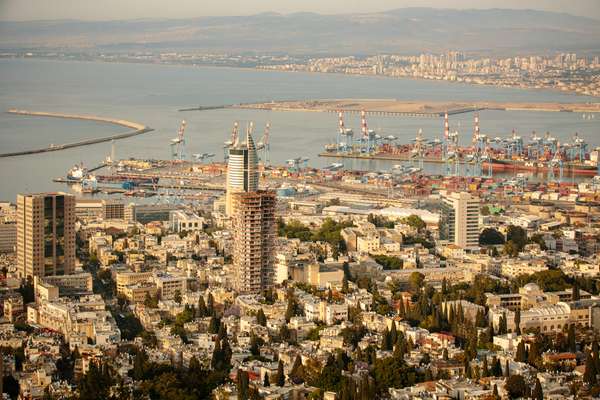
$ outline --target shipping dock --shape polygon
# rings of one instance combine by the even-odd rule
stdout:
[[[319,154],[322,157],[365,160],[380,160],[409,162],[422,169],[424,164],[445,164],[446,176],[470,176],[491,177],[494,172],[526,172],[547,174],[549,179],[560,181],[565,176],[589,176],[600,175],[600,148],[591,149],[586,141],[576,132],[569,142],[562,143],[548,132],[541,136],[534,132],[527,143],[515,130],[509,137],[493,136],[481,133],[479,123],[479,114],[475,114],[473,131],[469,138],[469,146],[459,145],[459,132],[450,130],[449,113],[444,113],[443,133],[440,138],[424,138],[421,129],[410,143],[397,143],[398,138],[392,135],[381,136],[367,126],[367,114],[364,110],[361,114],[360,134],[355,135],[354,130],[345,126],[344,112],[339,112],[337,140],[325,146],[325,151]]]

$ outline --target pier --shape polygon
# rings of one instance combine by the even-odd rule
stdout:
[[[53,144],[47,147],[4,153],[0,153],[0,158],[34,154],[62,150],[116,140],[124,139],[153,131],[153,129],[138,123],[120,119],[116,119],[87,115],[68,114],[47,112],[31,111],[25,110],[11,109],[6,112],[12,114],[26,116],[48,117],[55,118],[82,120],[108,123],[134,129],[134,131],[98,138],[87,139],[75,142],[55,145]]]

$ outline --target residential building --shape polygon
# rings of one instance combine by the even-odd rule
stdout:
[[[478,247],[480,230],[479,221],[479,215],[480,199],[466,192],[453,192],[442,195],[442,214],[440,232],[440,237],[456,245],[466,249],[473,249]]]
[[[22,278],[28,277],[71,274],[75,266],[75,197],[65,193],[59,193],[21,194],[17,196],[17,262],[19,274]]]
[[[202,231],[205,222],[203,218],[192,212],[187,211],[183,210],[176,210],[170,212],[170,219],[171,227],[174,231],[178,233],[188,231]]]
[[[13,222],[0,222],[0,253],[11,253],[15,251],[17,242],[17,225]]]

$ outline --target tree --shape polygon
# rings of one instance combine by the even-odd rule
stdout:
[[[411,215],[407,217],[402,219],[402,223],[403,223],[410,226],[420,232],[422,230],[426,228],[426,224],[421,217],[420,217],[416,215]]]
[[[500,232],[493,228],[486,228],[480,233],[479,240],[479,244],[483,246],[501,245],[505,243],[505,237]]]
[[[283,366],[283,362],[280,360],[279,360],[277,372],[277,384],[279,387],[283,387],[285,384],[285,376]]]
[[[203,318],[209,315],[207,307],[203,296],[201,295],[200,294],[196,312],[197,317]]]
[[[424,279],[425,278],[423,274],[419,272],[413,272],[409,277],[409,283],[414,292],[418,292],[421,290]]]
[[[180,291],[178,290],[176,290],[174,294],[173,300],[178,304],[181,304],[182,300],[182,296]]]
[[[286,322],[289,322],[292,317],[296,314],[296,304],[293,289],[288,290],[287,301],[287,307],[285,316]]]
[[[250,351],[253,356],[259,356],[260,354],[260,350],[261,342],[257,336],[252,331],[250,339]]]
[[[504,253],[508,256],[513,257],[513,258],[518,256],[519,252],[520,251],[518,247],[514,242],[510,241],[509,241],[505,243],[504,248]]]
[[[595,386],[597,383],[597,372],[595,364],[591,352],[588,352],[587,355],[585,365],[585,370],[583,378],[584,382],[591,386]]]
[[[344,276],[348,281],[351,281],[352,280],[352,276],[350,271],[349,264],[347,261],[344,261],[342,266],[343,270]]]
[[[506,380],[505,388],[509,396],[509,398],[514,399],[524,397],[527,392],[528,387],[524,379],[521,375],[512,375]]]
[[[260,308],[258,312],[256,317],[257,319],[257,323],[262,326],[265,327],[267,323],[267,319],[265,314],[262,308]]]
[[[237,393],[238,391],[237,398],[239,400],[249,400],[249,377],[247,372],[243,370],[238,370],[237,377]]]
[[[267,374],[266,372],[264,378],[263,382],[263,386],[266,387],[270,387],[270,384],[268,372]]]
[[[517,344],[517,349],[515,359],[518,362],[526,362],[527,360],[526,350],[525,345],[523,341],[520,341],[518,345]]]
[[[535,385],[531,397],[535,400],[543,400],[544,398],[543,392],[540,380],[537,378],[536,377]]]
[[[498,385],[494,384],[493,389],[492,395],[494,400],[500,400],[500,398],[497,386]]]
[[[570,325],[568,329],[568,334],[567,338],[568,346],[569,351],[574,353],[577,350],[576,345],[576,338],[575,329],[574,325]]]
[[[514,315],[515,332],[519,335],[521,334],[520,324],[521,320],[521,317],[520,308],[517,308]]]
[[[208,332],[212,334],[216,334],[219,332],[220,326],[220,322],[219,318],[213,315],[210,320],[208,330]]]
[[[207,315],[212,315],[215,313],[214,302],[214,298],[211,292],[208,294],[207,303]]]
[[[527,357],[527,361],[529,365],[536,366],[538,362],[541,355],[540,352],[539,345],[537,340],[535,340],[530,344],[529,351]]]
[[[290,373],[289,376],[290,380],[295,384],[300,384],[304,382],[305,380],[304,368],[301,359],[299,355],[296,356],[296,357]]]
[[[527,232],[523,228],[514,225],[510,225],[507,230],[506,238],[508,242],[513,242],[517,247],[520,252],[523,249],[527,243]]]
[[[342,282],[342,293],[347,294],[349,291],[349,285],[348,280],[346,276],[344,276]]]
[[[389,331],[386,325],[382,334],[381,350],[386,351],[388,351],[392,350],[392,344]]]
[[[490,373],[488,365],[488,361],[487,356],[484,356],[482,368],[482,377],[487,377],[491,374]]]

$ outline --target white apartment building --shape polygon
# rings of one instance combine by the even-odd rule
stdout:
[[[194,231],[202,231],[205,221],[203,218],[192,212],[181,210],[170,211],[170,221],[171,227],[175,232]]]
[[[466,192],[443,193],[442,197],[443,205],[440,232],[440,237],[449,241],[452,243],[465,249],[476,249],[479,245],[480,221],[479,222],[480,206],[480,199]]]

